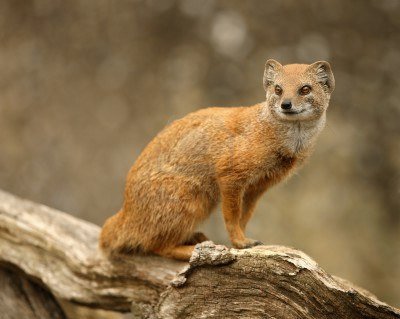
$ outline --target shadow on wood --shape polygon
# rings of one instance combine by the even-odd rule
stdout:
[[[66,318],[61,308],[53,296],[46,290],[37,284],[33,282],[26,276],[8,267],[1,265],[0,268],[0,310],[1,312],[0,317],[3,319],[64,319]]]
[[[328,275],[310,257],[299,251],[290,248],[277,246],[260,246],[256,248],[243,250],[230,249],[208,242],[198,245],[189,264],[154,256],[134,256],[116,261],[109,261],[97,250],[99,227],[48,207],[30,202],[0,191],[0,260],[18,267],[24,273],[37,279],[58,298],[86,306],[123,312],[131,311],[135,318],[313,318],[400,318],[400,311],[381,302],[371,294],[341,279]]]

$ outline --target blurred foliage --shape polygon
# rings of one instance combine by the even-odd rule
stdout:
[[[400,0],[309,1],[301,0],[242,1],[238,0],[133,0],[129,1],[87,0],[2,0],[0,8],[0,188],[65,211],[99,224],[118,210],[122,202],[125,174],[142,149],[161,128],[171,121],[201,107],[213,105],[249,105],[263,100],[262,76],[265,59],[274,58],[283,63],[299,62],[308,63],[325,59],[332,63],[337,85],[328,114],[328,124],[308,165],[288,182],[273,189],[264,196],[250,225],[248,235],[270,244],[283,244],[300,248],[312,256],[328,271],[348,279],[372,291],[389,303],[400,307],[400,153]],[[219,212],[204,227],[214,241],[228,242]]]

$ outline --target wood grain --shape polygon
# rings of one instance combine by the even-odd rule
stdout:
[[[5,319],[65,319],[66,317],[63,311],[53,296],[49,292],[39,285],[33,282],[26,276],[10,268],[0,264],[0,318]]]
[[[261,246],[251,249],[241,250],[231,249],[208,242],[197,245],[189,264],[155,256],[132,256],[113,261],[107,260],[97,248],[99,227],[48,207],[18,198],[10,194],[0,191],[0,261],[13,265],[25,274],[34,278],[58,298],[90,307],[125,312],[131,311],[135,318],[327,318],[400,318],[400,311],[380,301],[370,293],[342,279],[329,275],[313,260],[301,251],[279,246]]]

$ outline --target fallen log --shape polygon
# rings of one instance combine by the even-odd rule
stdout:
[[[49,292],[30,280],[28,277],[9,267],[2,265],[0,268],[0,318],[5,319],[67,319],[63,311],[56,300]]]
[[[370,293],[344,280],[330,275],[320,268],[315,261],[300,251],[290,248],[278,246],[261,246],[251,249],[241,250],[231,249],[208,242],[198,244],[189,264],[155,256],[132,256],[112,261],[105,258],[97,248],[99,227],[43,205],[20,199],[10,194],[0,191],[0,262],[13,265],[38,282],[59,299],[85,306],[122,312],[132,311],[134,318],[340,318],[400,318],[400,311],[380,301]]]

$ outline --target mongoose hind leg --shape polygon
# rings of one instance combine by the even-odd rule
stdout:
[[[185,240],[185,245],[195,245],[202,242],[209,240],[207,236],[204,233],[200,232],[194,232],[186,242]]]
[[[162,250],[157,250],[153,251],[155,254],[166,257],[180,260],[185,261],[189,261],[190,258],[195,247],[195,245],[177,245],[179,246],[175,246],[161,249]]]

